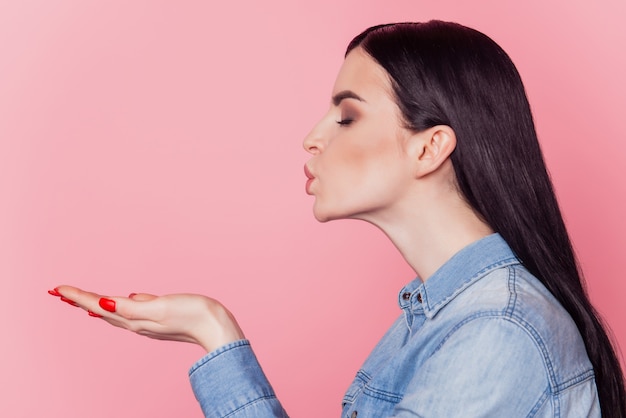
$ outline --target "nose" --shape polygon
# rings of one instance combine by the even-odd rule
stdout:
[[[316,155],[323,151],[323,139],[320,127],[320,123],[318,123],[309,133],[303,140],[303,146],[306,151],[312,155]]]

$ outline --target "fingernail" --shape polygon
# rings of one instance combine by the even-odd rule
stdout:
[[[75,302],[62,296],[61,295],[60,300],[69,304],[73,306],[78,307],[79,305]]]
[[[54,290],[48,290],[48,293],[53,296],[60,297],[58,296],[62,296],[57,290],[57,288],[52,289]]]
[[[105,310],[109,312],[115,312],[116,308],[116,304],[115,301],[107,298],[100,298],[99,303],[100,307]]]
[[[89,316],[96,318],[102,318],[102,315],[96,313],[89,310],[88,313]]]
[[[133,297],[137,295],[137,293],[130,293],[128,297],[132,299]]]

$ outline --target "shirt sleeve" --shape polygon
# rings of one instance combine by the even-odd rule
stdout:
[[[470,418],[499,416],[504,417],[532,416],[548,404],[549,381],[540,346],[524,328],[511,319],[488,317],[484,317],[471,320],[457,328],[437,349],[410,381],[402,401],[396,405],[393,417],[459,417]]]
[[[262,370],[248,340],[240,340],[221,347],[205,356],[193,365],[189,372],[190,381],[194,394],[206,418],[255,418],[288,417],[277,398],[270,384]]]

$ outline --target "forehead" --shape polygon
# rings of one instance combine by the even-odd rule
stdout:
[[[382,96],[387,99],[393,98],[391,82],[388,75],[382,67],[361,48],[357,47],[350,52],[345,59],[338,73],[333,90],[333,95],[341,91],[350,90],[356,93],[367,102]]]

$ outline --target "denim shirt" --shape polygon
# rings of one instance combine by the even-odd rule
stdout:
[[[593,371],[580,334],[572,319],[544,286],[522,266],[504,240],[496,233],[465,247],[455,255],[424,283],[417,278],[399,292],[399,304],[403,313],[379,342],[356,375],[343,398],[342,418],[419,417],[601,417]],[[247,341],[242,339],[206,355],[190,369],[192,387],[206,417],[287,417],[266,379]]]

